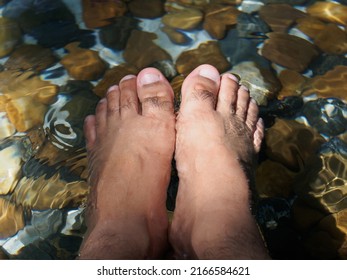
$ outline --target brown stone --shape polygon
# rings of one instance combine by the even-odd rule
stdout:
[[[261,55],[273,62],[283,66],[294,71],[301,72],[305,70],[313,58],[317,56],[319,53],[314,46],[310,42],[306,40],[293,35],[284,34],[284,33],[273,32],[268,34],[269,39],[265,40],[263,48],[261,50]]]
[[[108,25],[111,22],[112,18],[122,16],[126,13],[127,9],[126,5],[123,1],[105,0],[101,1],[89,0],[82,0],[83,14],[83,19],[85,23],[88,28],[96,28]]]
[[[0,17],[0,58],[5,56],[12,52],[12,51],[15,47],[20,41],[21,37],[21,33],[20,29],[18,25],[14,20],[8,19],[4,17]]]
[[[100,78],[106,69],[106,65],[100,57],[99,58],[98,52],[92,50],[80,48],[78,47],[79,43],[76,42],[68,44],[68,45],[64,48],[70,52],[62,58],[60,62],[66,69],[69,75],[75,79],[80,80],[96,80]]]
[[[277,119],[274,125],[269,129],[265,135],[265,139],[267,147],[266,150],[266,154],[271,160],[279,162],[291,170],[295,172],[302,170],[303,166],[309,159],[311,155],[316,153],[320,147],[325,141],[323,137],[310,127],[292,120]]]
[[[334,69],[327,72],[323,75],[316,76],[308,81],[305,85],[305,90],[302,94],[306,96],[314,93],[318,95],[318,97],[326,98],[333,97],[339,98],[345,101],[347,101],[346,93],[347,89],[347,66],[339,65],[334,68]]]
[[[7,99],[14,99],[22,97],[30,97],[38,102],[46,104],[50,104],[56,95],[58,91],[59,87],[50,83],[51,82],[41,80],[34,72],[28,71],[24,72],[18,71],[2,71],[0,74],[0,91],[4,94]]]
[[[132,0],[128,5],[128,7],[130,11],[135,17],[146,18],[156,18],[162,16],[164,13],[164,5],[162,0],[145,0],[147,1],[139,0]]]
[[[166,33],[169,38],[173,43],[178,44],[187,44],[190,40],[190,38],[188,37],[183,33],[172,28],[167,26],[164,26],[160,29],[165,33]]]
[[[9,58],[4,65],[7,70],[31,70],[37,72],[39,72],[51,66],[55,63],[57,59],[53,53],[50,49],[44,48],[38,45],[22,45],[15,49]]]
[[[7,137],[11,136],[12,135],[16,132],[14,125],[10,122],[6,114],[6,108],[2,109],[4,110],[0,110],[0,141]],[[1,100],[0,102],[1,104]]]
[[[262,6],[259,12],[259,16],[270,26],[273,31],[278,32],[285,32],[294,24],[297,19],[301,18],[306,17],[306,14],[294,8],[288,4],[271,4]]]
[[[319,1],[308,7],[307,8],[307,13],[314,17],[318,18],[324,21],[330,22],[347,26],[347,6],[345,5],[340,4],[332,2],[320,1]]]
[[[95,86],[94,91],[96,95],[100,97],[104,97],[109,87],[119,84],[120,80],[125,76],[131,74],[136,75],[139,71],[136,67],[129,64],[121,64],[119,65],[107,70],[101,81]]]
[[[278,98],[281,99],[288,96],[297,96],[301,95],[304,89],[303,89],[308,78],[295,71],[286,69],[282,71],[281,71],[278,77],[282,85],[282,88],[278,95]]]
[[[166,14],[162,17],[162,23],[172,28],[177,29],[190,30],[196,28],[201,22],[203,18],[203,14],[200,10],[191,8],[190,8],[175,12],[174,12]]]
[[[281,163],[270,160],[266,160],[260,164],[256,171],[256,190],[260,197],[283,197],[287,198],[293,194],[293,185],[295,180],[299,173],[297,172],[293,172],[283,165]]]
[[[281,87],[280,83],[276,76],[268,69],[262,68],[255,63],[251,61],[245,61],[238,64],[232,68],[231,72],[239,76],[240,78],[240,83],[250,90],[250,94],[252,98],[257,101],[257,105],[266,106],[269,100],[274,99]]]
[[[12,195],[11,199],[24,207],[28,207],[35,210],[57,209],[61,209],[68,206],[71,207],[76,207],[86,202],[86,200],[89,190],[88,184],[84,181],[79,181],[67,182],[61,179],[59,173],[56,173],[51,177],[47,179],[45,174],[37,178],[31,178],[23,177],[19,182],[15,190]]]
[[[43,124],[44,116],[47,110],[47,106],[39,102],[32,97],[29,96],[19,97],[20,98],[11,99],[7,104],[6,108],[6,112],[11,123],[15,126],[16,130],[20,132],[24,132],[36,126],[39,126]]]
[[[156,33],[144,32],[146,31],[133,30],[129,39],[128,40],[126,48],[123,54],[125,61],[135,66],[139,69],[143,69],[143,68],[147,67],[157,61],[166,60],[171,60],[170,54],[160,47],[153,42],[157,37]]]
[[[227,71],[231,66],[221,51],[216,41],[209,41],[199,45],[197,49],[189,50],[184,52],[180,54],[176,61],[176,68],[180,74],[187,75],[198,66],[202,64],[210,64],[214,66],[218,69],[220,73]]]
[[[23,210],[21,206],[15,205],[7,200],[7,199],[0,197],[0,239],[4,239],[9,237],[15,234],[21,229],[25,226],[24,220],[24,215]]]
[[[347,53],[347,33],[334,24],[327,24],[323,22],[316,18],[311,17],[307,17],[298,20],[297,28],[308,36],[313,39],[315,45],[316,45],[324,52],[331,54],[343,54]]]
[[[206,9],[205,8],[204,28],[213,38],[220,39],[224,38],[227,30],[231,28],[232,26],[236,25],[238,16],[241,12],[235,7],[220,5],[208,5]]]

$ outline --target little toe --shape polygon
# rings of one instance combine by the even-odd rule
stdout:
[[[84,134],[86,139],[86,147],[87,151],[91,150],[93,147],[95,143],[96,137],[96,120],[94,115],[90,115],[85,118],[83,130],[84,130]]]
[[[249,103],[250,98],[248,89],[244,86],[243,85],[239,88],[237,96],[236,109],[236,114],[240,119],[245,121],[247,116],[248,109]]]
[[[137,79],[137,91],[139,100],[141,104],[141,111],[142,115],[147,116],[151,116],[168,115],[166,114],[173,115],[174,113],[174,94],[172,89],[169,83],[160,71],[154,68],[145,68],[138,74]]]
[[[124,77],[120,81],[119,85],[120,91],[121,92],[120,97],[121,117],[124,118],[137,115],[139,112],[139,102],[137,92],[136,76],[134,75],[128,75]]]
[[[182,86],[182,99],[180,112],[183,112],[188,109],[189,110],[192,108],[205,110],[206,109],[215,109],[217,100],[218,92],[220,84],[220,75],[217,69],[210,65],[204,64],[206,65],[201,65],[192,71],[185,79]]]
[[[105,133],[104,132],[106,128],[107,120],[107,100],[106,98],[102,98],[99,102],[96,108],[96,112],[95,116],[96,122],[95,120],[97,136],[99,134]]]
[[[220,88],[219,90],[217,106],[217,111],[218,111],[224,115],[226,115],[235,114],[236,110],[235,105],[236,107],[237,93],[239,89],[238,78],[235,76],[229,73],[222,75]]]

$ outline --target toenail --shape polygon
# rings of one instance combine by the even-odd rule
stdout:
[[[256,100],[252,98],[251,97],[250,102],[251,102],[257,105],[258,105]]]
[[[137,77],[134,75],[127,75],[123,77],[120,82],[128,80],[135,78]]]
[[[240,80],[236,75],[229,73],[227,74],[226,74],[229,79],[233,80],[238,83],[239,83],[239,79]]]
[[[114,85],[112,86],[108,89],[107,93],[109,93],[113,91],[118,90],[119,86],[118,88],[118,85]]]
[[[245,91],[249,92],[249,90],[246,86],[242,85],[241,84],[240,89],[241,89]]]
[[[208,67],[206,67],[202,68],[199,72],[199,75],[203,77],[207,78],[216,82],[219,82],[220,78],[219,73],[215,71],[215,70]]]
[[[155,83],[161,80],[161,79],[160,75],[156,74],[152,74],[148,73],[149,74],[145,74],[141,77],[140,82],[141,85],[146,85],[150,84]]]

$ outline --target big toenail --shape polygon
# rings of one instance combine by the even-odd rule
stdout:
[[[140,81],[141,85],[146,85],[158,82],[161,78],[160,75],[156,74],[152,74],[148,73],[149,74],[145,74],[141,77]]]
[[[220,78],[219,73],[217,72],[213,69],[207,67],[205,68],[204,68],[199,71],[199,75],[214,81],[217,82],[219,82]]]

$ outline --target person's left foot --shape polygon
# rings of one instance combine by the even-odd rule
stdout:
[[[158,258],[166,251],[168,223],[166,208],[166,191],[169,183],[171,171],[171,165],[175,144],[175,118],[173,102],[173,92],[169,83],[159,71],[153,68],[148,68],[141,71],[137,77],[130,75],[123,78],[118,86],[110,87],[106,97],[100,101],[97,107],[95,116],[88,116],[85,121],[85,132],[88,153],[91,190],[86,216],[88,229],[83,243],[80,250],[80,259],[131,259]]]

